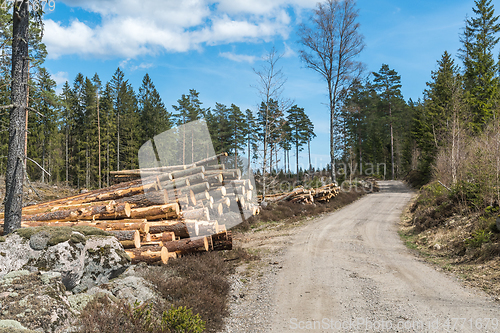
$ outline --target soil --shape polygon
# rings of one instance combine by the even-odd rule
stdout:
[[[232,277],[233,285],[230,309],[231,316],[227,319],[225,332],[289,332],[305,330],[316,332],[342,331],[467,332],[494,332],[499,330],[500,320],[500,307],[495,298],[476,288],[467,287],[463,280],[426,261],[413,250],[406,247],[398,232],[401,214],[415,194],[401,182],[380,181],[380,192],[367,195],[339,211],[316,218],[299,221],[294,224],[274,223],[246,233],[234,235],[235,245],[243,247],[249,252],[260,256],[260,260],[249,260],[239,267],[237,273]]]

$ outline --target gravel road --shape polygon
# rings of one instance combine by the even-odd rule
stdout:
[[[264,310],[269,322],[265,329],[271,332],[438,332],[500,332],[500,305],[481,291],[465,288],[457,279],[437,270],[414,255],[404,246],[397,233],[397,226],[403,209],[414,194],[403,183],[395,181],[380,182],[380,192],[368,195],[341,210],[295,229],[287,241],[280,259],[280,269],[274,272],[275,278],[272,283],[271,307]]]

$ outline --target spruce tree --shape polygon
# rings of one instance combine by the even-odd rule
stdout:
[[[148,74],[146,73],[143,79],[141,87],[139,88],[138,99],[138,105],[142,131],[141,136],[141,142],[143,143],[157,135],[171,128],[172,127],[171,114],[167,110],[156,88]]]
[[[470,109],[471,115],[469,126],[476,133],[480,131],[489,120],[493,118],[496,111],[495,104],[498,98],[499,80],[498,73],[500,68],[493,55],[493,50],[498,43],[499,39],[496,35],[500,30],[500,24],[497,23],[499,16],[495,16],[494,7],[491,0],[476,0],[473,10],[475,17],[466,20],[466,25],[461,40],[463,44],[461,51],[461,57],[464,63],[464,86],[466,93],[465,99]]]

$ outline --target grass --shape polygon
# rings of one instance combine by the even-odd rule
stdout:
[[[399,233],[402,240],[408,248],[417,251],[422,258],[446,271],[454,274],[462,279],[465,283],[486,291],[492,295],[500,296],[500,233],[496,227],[495,220],[498,214],[498,209],[494,207],[489,207],[482,211],[471,211],[461,206],[441,187],[432,183],[422,187],[417,197],[410,203],[402,217]]]
[[[349,192],[345,192],[341,191],[337,196],[328,202],[322,203],[317,203],[305,205],[288,202],[270,203],[265,209],[261,209],[260,214],[249,218],[249,219],[232,229],[241,232],[245,232],[254,229],[258,229],[264,226],[268,227],[273,224],[282,223],[286,225],[296,224],[307,218],[325,213],[332,212],[349,204],[365,194],[366,192],[353,190]]]

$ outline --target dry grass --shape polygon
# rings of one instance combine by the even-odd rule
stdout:
[[[303,204],[299,204],[288,202],[282,202],[269,204],[265,209],[261,209],[260,215],[253,216],[234,228],[233,229],[240,232],[248,231],[253,225],[257,225],[261,223],[276,222],[283,222],[289,224],[302,220],[304,218],[334,211],[349,204],[365,194],[365,192],[352,190],[348,192],[341,191],[336,197],[325,203]]]
[[[230,286],[227,278],[232,271],[231,265],[224,261],[222,255],[216,252],[189,255],[169,262],[168,266],[151,267],[145,272],[144,277],[153,284],[163,297],[170,305],[179,306],[185,306],[193,311],[194,314],[200,314],[202,320],[206,321],[206,332],[216,332],[222,328],[223,324],[223,319],[227,314],[227,305]]]
[[[497,214],[490,211],[481,211],[471,212],[467,206],[461,206],[452,196],[440,191],[436,184],[432,183],[422,188],[420,194],[408,208],[401,223],[400,233],[409,248],[415,249],[428,261],[439,265],[441,269],[451,272],[463,279],[467,284],[480,288],[493,295],[500,296],[500,234],[496,227],[495,221]]]

